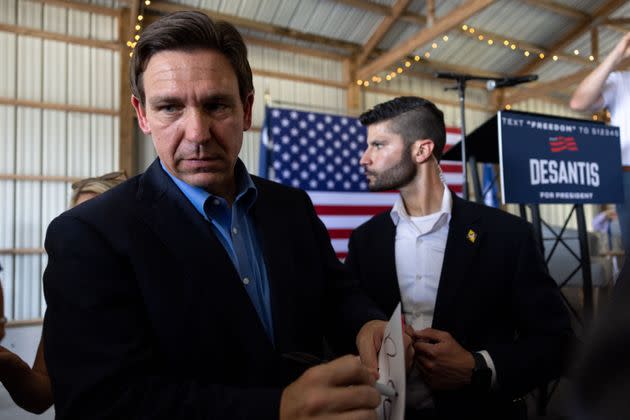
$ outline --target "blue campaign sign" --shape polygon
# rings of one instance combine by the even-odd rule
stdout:
[[[623,201],[622,184],[622,168],[620,150],[619,128],[588,121],[501,110],[498,114],[499,153],[501,172],[501,182],[503,203],[617,203]]]

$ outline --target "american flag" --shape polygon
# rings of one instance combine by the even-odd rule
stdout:
[[[557,136],[549,138],[549,143],[551,152],[554,153],[560,152],[565,150],[574,151],[578,151],[578,147],[574,137]]]
[[[280,108],[267,108],[265,122],[261,136],[261,150],[260,173],[263,177],[307,191],[319,216],[328,229],[332,244],[339,258],[345,258],[351,231],[378,213],[389,210],[398,196],[396,192],[370,193],[363,169],[359,165],[360,156],[366,147],[366,128],[361,125],[357,118]],[[462,192],[462,177],[461,162],[442,161],[441,165],[448,187],[457,193]],[[460,140],[460,130],[455,128],[447,128],[447,150]]]

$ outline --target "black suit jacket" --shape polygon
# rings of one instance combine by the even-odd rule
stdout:
[[[555,283],[548,274],[543,259],[535,242],[531,226],[525,221],[502,211],[462,200],[453,194],[453,206],[432,326],[437,329],[447,331],[468,351],[488,350],[495,366],[500,392],[480,396],[466,388],[456,391],[434,393],[436,407],[443,418],[473,418],[477,415],[485,415],[508,406],[512,398],[522,395],[536,386],[559,375],[565,359],[565,352],[572,336],[569,316]],[[346,263],[365,290],[386,314],[391,314],[401,300],[395,264],[395,240],[396,228],[388,211],[376,216],[355,230],[351,236]],[[466,238],[470,229],[478,235],[473,243]]]
[[[366,320],[384,317],[354,285],[336,258],[326,232],[305,192],[253,177],[259,193],[252,212],[268,271],[275,338],[275,347],[268,338],[233,264],[210,228],[156,161],[147,172],[96,198],[61,215],[50,224],[45,245],[50,259],[44,275],[44,288],[48,307],[45,319],[45,357],[52,382],[57,419],[130,419],[153,418],[178,419],[262,419],[278,417],[281,390],[304,369],[289,364],[280,354],[298,351],[321,355],[324,336],[345,350],[352,348],[359,329]]]

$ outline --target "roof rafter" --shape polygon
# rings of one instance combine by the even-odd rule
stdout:
[[[391,15],[385,16],[380,24],[374,31],[372,35],[369,39],[363,46],[362,50],[357,57],[356,62],[357,67],[363,64],[369,56],[374,50],[401,14],[403,13],[410,1],[411,0],[397,0],[395,4],[392,6]]]
[[[355,53],[360,47],[358,44],[318,35],[302,32],[291,28],[279,26],[231,15],[216,12],[209,10],[196,8],[180,4],[176,4],[154,0],[147,8],[150,10],[162,13],[169,13],[182,10],[196,10],[202,12],[215,19],[227,21],[236,26],[261,32],[277,35],[291,37],[303,41],[326,45],[345,50],[351,53]]]
[[[380,57],[370,62],[357,70],[357,77],[360,79],[365,79],[370,77],[377,72],[399,60],[420,46],[430,41],[445,32],[447,32],[464,20],[484,9],[494,2],[494,0],[468,0],[463,4],[444,16],[436,20],[433,26],[419,30],[417,33],[411,36],[394,47]]]
[[[593,70],[589,68],[587,69],[583,69],[569,75],[546,82],[540,82],[532,84],[531,87],[523,88],[514,88],[510,94],[504,96],[503,103],[508,104],[512,104],[532,98],[541,97],[549,94],[550,91],[557,91],[572,86],[582,80]]]
[[[549,0],[523,0],[528,4],[541,8],[543,8],[552,12],[569,17],[580,20],[588,19],[590,17],[588,13],[572,8],[566,6]]]
[[[582,35],[593,26],[598,24],[601,20],[606,18],[611,13],[622,5],[625,4],[626,0],[610,0],[599,8],[593,15],[586,19],[581,21],[577,26],[561,39],[548,49],[549,55],[557,55],[572,42]],[[519,71],[520,74],[527,74],[532,72],[545,62],[543,60],[539,60],[528,64]]]

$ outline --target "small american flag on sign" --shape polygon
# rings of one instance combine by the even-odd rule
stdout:
[[[279,108],[267,108],[261,139],[261,158],[260,169],[261,175],[283,184],[306,190],[314,204],[317,213],[328,229],[333,246],[339,258],[346,258],[348,240],[352,230],[376,214],[390,209],[398,194],[394,192],[369,193],[367,182],[359,162],[362,153],[366,147],[366,131],[357,118]],[[462,179],[461,162],[442,161],[441,165],[448,186],[457,193],[462,192]],[[459,129],[448,128],[446,150],[459,141]]]

